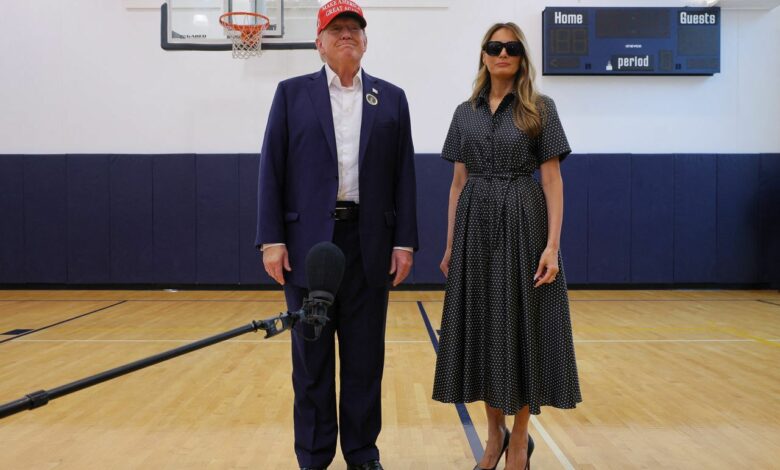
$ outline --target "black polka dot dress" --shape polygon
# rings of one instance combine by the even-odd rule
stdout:
[[[542,187],[531,175],[546,159],[564,158],[571,152],[552,99],[542,95],[539,102],[544,130],[534,139],[514,126],[512,105],[516,95],[508,94],[492,115],[486,88],[478,98],[476,108],[469,100],[456,109],[442,152],[443,159],[466,164],[469,176],[458,201],[434,382],[433,399],[447,403],[483,401],[511,416],[528,404],[531,414],[539,414],[542,406],[572,409],[581,399],[572,335],[565,275],[559,253],[560,272],[553,283],[534,288],[533,278],[547,241],[547,211]]]

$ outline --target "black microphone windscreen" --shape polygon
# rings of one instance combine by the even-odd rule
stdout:
[[[345,257],[342,251],[334,244],[330,242],[320,242],[310,249],[306,258],[306,273],[309,291],[323,291],[332,294],[334,297],[337,292],[342,279],[345,268]]]

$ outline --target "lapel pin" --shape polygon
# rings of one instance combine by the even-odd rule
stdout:
[[[378,93],[377,89],[373,88],[372,87],[372,91],[374,94],[378,94]]]
[[[369,104],[373,106],[376,106],[378,103],[378,99],[374,95],[369,93],[369,94],[366,95],[366,99]]]

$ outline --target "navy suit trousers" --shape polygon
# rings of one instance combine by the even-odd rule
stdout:
[[[292,348],[294,403],[295,450],[299,465],[303,467],[327,467],[335,456],[339,426],[341,431],[341,447],[345,460],[353,465],[380,458],[376,443],[381,427],[381,383],[383,374],[385,329],[390,277],[384,287],[370,287],[364,272],[357,221],[338,221],[335,226],[333,242],[344,252],[346,259],[345,273],[334,303],[328,313],[330,319],[317,341],[305,340],[313,336],[313,328],[300,323],[292,330]],[[289,312],[299,310],[308,290],[288,283],[284,289]],[[338,420],[336,411],[335,362],[336,334],[338,341],[340,389]]]

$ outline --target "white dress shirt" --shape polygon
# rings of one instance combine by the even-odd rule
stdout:
[[[337,201],[351,201],[359,203],[359,151],[363,104],[362,100],[363,90],[361,68],[353,78],[351,86],[346,87],[342,85],[338,76],[326,63],[325,68],[330,97],[336,142],[339,182],[337,197]]]

